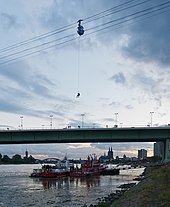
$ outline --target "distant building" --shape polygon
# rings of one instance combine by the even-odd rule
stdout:
[[[119,156],[116,156],[116,160],[119,160]]]
[[[125,154],[123,156],[124,161],[125,159],[126,161],[126,157],[127,158]]]
[[[131,161],[137,161],[139,159],[136,157],[131,157],[131,159],[130,157]]]
[[[113,153],[112,146],[110,149],[110,146],[107,154],[107,156],[105,152],[104,155],[100,156],[99,160],[103,162],[105,162],[115,159],[113,157]]]
[[[108,158],[111,159],[113,159],[113,152],[112,148],[113,147],[109,148],[108,154]]]
[[[25,157],[23,158],[28,159],[28,151],[26,149],[25,153]]]
[[[138,150],[138,159],[141,160],[148,158],[147,157],[147,150],[143,149],[139,149],[141,150]]]
[[[163,155],[163,142],[157,142],[155,143],[154,144],[154,156],[161,157],[162,159]]]

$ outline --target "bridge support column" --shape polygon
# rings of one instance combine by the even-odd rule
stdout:
[[[166,162],[170,161],[170,139],[166,139],[164,143],[164,161]]]

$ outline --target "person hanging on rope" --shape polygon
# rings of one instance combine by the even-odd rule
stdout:
[[[78,92],[76,96],[76,98],[79,98],[80,97],[80,93]]]

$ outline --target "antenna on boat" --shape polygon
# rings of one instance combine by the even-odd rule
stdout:
[[[80,72],[80,35],[81,37],[84,33],[84,28],[81,24],[83,20],[81,19],[77,21],[78,25],[77,30],[77,32],[79,36],[78,51],[78,91],[76,97],[77,98],[81,97],[80,96],[79,87],[79,82],[80,76],[79,78]]]

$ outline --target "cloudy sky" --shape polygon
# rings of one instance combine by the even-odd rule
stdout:
[[[50,128],[51,114],[53,128],[76,127],[82,124],[82,117],[84,127],[113,127],[116,122],[116,112],[118,127],[146,126],[151,124],[151,112],[155,112],[152,115],[152,125],[157,126],[169,124],[170,78],[170,49],[169,45],[170,39],[169,32],[170,2],[166,0],[120,0],[107,1],[103,0],[93,0],[89,1],[83,0],[31,0],[27,1],[15,0],[0,0],[0,36],[1,40],[0,49],[0,122],[1,129],[9,128],[19,129],[22,123],[24,128]],[[0,153],[12,155],[16,153],[23,154],[26,148],[35,156],[63,156],[66,152],[71,157],[79,157],[90,153],[103,154],[112,145],[115,155],[121,156],[125,153],[130,156],[136,155],[138,149],[145,148],[151,153],[152,149],[152,143],[108,143],[102,144],[90,143],[85,144],[29,145],[16,145],[9,149],[9,146],[0,146]],[[81,18],[85,33],[81,36],[77,35],[77,22]],[[80,97],[76,98],[77,92],[81,93]]]

